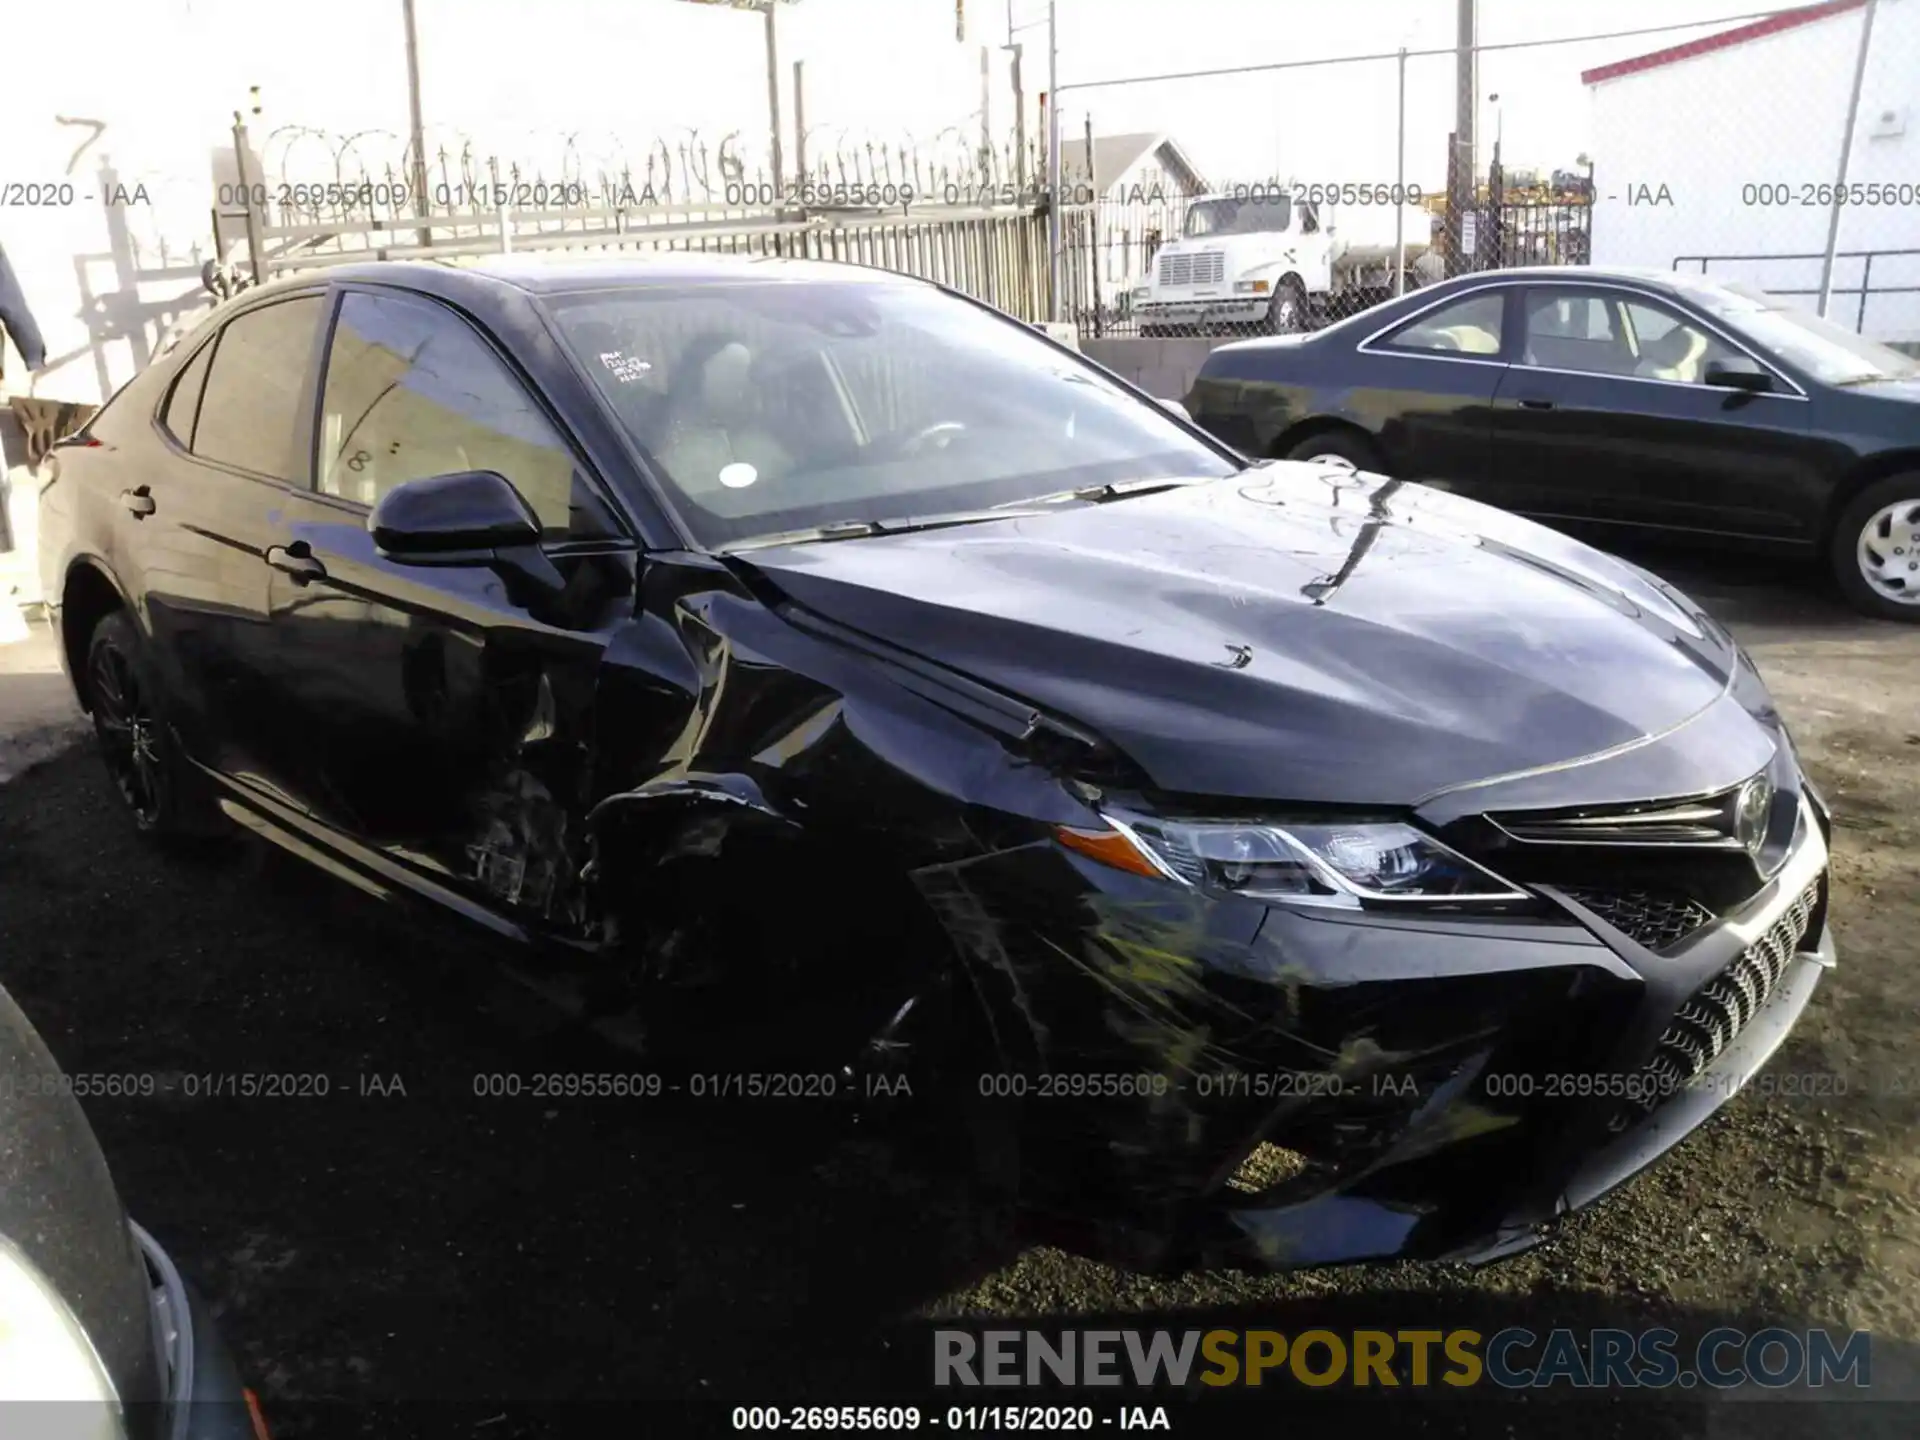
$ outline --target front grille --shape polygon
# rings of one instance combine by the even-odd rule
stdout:
[[[1684,1002],[1660,1037],[1652,1055],[1626,1090],[1628,1096],[1609,1124],[1614,1132],[1620,1131],[1687,1086],[1716,1061],[1772,995],[1807,934],[1810,919],[1819,907],[1825,876],[1811,882],[1762,937]]]
[[[1645,801],[1551,812],[1517,812],[1492,816],[1492,821],[1514,839],[1535,844],[1657,846],[1730,846],[1744,848],[1738,825],[1740,801],[1746,789],[1745,784],[1690,801]],[[1771,789],[1760,792],[1770,801]]]
[[[1220,284],[1224,277],[1224,251],[1211,251],[1195,254],[1161,255],[1158,264],[1158,282],[1164,286],[1178,286]]]
[[[1568,887],[1564,893],[1639,944],[1653,951],[1668,949],[1715,920],[1714,912],[1690,897],[1643,890],[1605,891]]]

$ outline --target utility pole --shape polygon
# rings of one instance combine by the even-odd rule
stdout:
[[[795,177],[801,193],[803,205],[808,187],[807,178],[806,130],[804,92],[804,60],[795,60],[793,64],[793,84],[796,142]]]
[[[980,127],[981,171],[983,179],[991,180],[993,172],[993,146],[990,113],[991,79],[990,47],[982,45],[979,52],[980,68]]]
[[[1015,181],[1018,189],[1024,190],[1026,185],[1027,138],[1022,73],[1022,45],[1014,44],[1008,47],[1012,53],[1010,78],[1013,91],[1015,118]]]
[[[784,195],[783,175],[784,171],[779,89],[779,75],[775,13],[777,0],[764,0],[762,7],[765,31],[765,51],[768,91],[773,185],[776,200]]]
[[[1013,94],[1015,134],[1014,178],[1018,189],[1024,190],[1026,183],[1027,141],[1022,70],[1023,46],[1015,41],[1014,7],[1013,0],[1007,0],[1007,43],[1001,48],[1011,54],[1010,81]]]
[[[413,194],[415,216],[425,219],[430,214],[426,160],[424,152],[424,131],[418,42],[414,0],[402,0],[408,83],[410,138],[413,160],[408,182]],[[417,233],[418,243],[424,247],[431,244],[430,230],[423,226]]]
[[[770,154],[774,192],[777,198],[784,195],[784,159],[779,90],[779,70],[775,7],[794,0],[687,0],[687,2],[723,6],[729,8],[758,11],[763,16],[765,58],[769,107]]]
[[[1456,117],[1454,129],[1454,154],[1448,171],[1453,185],[1448,201],[1452,254],[1448,274],[1458,273],[1464,268],[1463,237],[1476,197],[1477,168],[1476,121],[1479,99],[1478,66],[1478,0],[1457,0],[1456,67]]]
[[[1049,319],[1060,321],[1062,255],[1061,250],[1060,120],[1057,87],[1057,0],[1048,0],[1047,172],[1046,179],[1048,215],[1049,273]]]

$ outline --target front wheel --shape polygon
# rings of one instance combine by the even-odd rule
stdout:
[[[1831,543],[1830,562],[1843,593],[1854,608],[1875,617],[1920,624],[1920,472],[1906,472],[1883,478],[1865,487],[1841,512]]]
[[[1288,278],[1281,281],[1271,297],[1262,328],[1268,334],[1288,334],[1299,333],[1307,329],[1307,302],[1304,290],[1298,279]]]

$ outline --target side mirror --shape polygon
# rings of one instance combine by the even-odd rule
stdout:
[[[1755,393],[1766,392],[1772,390],[1772,378],[1764,368],[1745,355],[1711,360],[1706,365],[1703,378],[1706,385]]]
[[[367,521],[379,556],[398,564],[422,566],[487,566],[499,572],[522,604],[527,593],[558,593],[566,582],[541,549],[542,525],[526,501],[502,475],[491,471],[461,471],[408,481],[389,491],[378,501]]]

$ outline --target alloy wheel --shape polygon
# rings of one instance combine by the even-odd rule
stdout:
[[[136,671],[128,657],[116,644],[102,644],[93,649],[87,673],[95,727],[108,770],[123,798],[143,829],[157,826],[162,811],[163,777],[157,722]]]
[[[1856,558],[1862,576],[1874,593],[1897,604],[1920,606],[1920,496],[1883,506],[1867,519],[1856,540]]]

